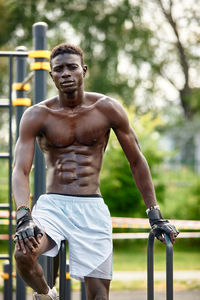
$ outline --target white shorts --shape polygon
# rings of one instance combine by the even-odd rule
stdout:
[[[102,198],[94,195],[75,196],[58,194],[45,194],[40,196],[32,211],[32,215],[34,222],[52,238],[56,244],[53,248],[45,252],[44,255],[55,257],[58,253],[60,246],[62,240],[68,240],[69,254],[70,276],[76,279],[83,281],[85,276],[112,280],[112,254],[113,250],[112,241],[112,223],[109,210],[107,206]]]

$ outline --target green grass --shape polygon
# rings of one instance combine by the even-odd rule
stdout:
[[[113,271],[147,271],[147,240],[138,240],[132,241],[129,240],[125,241],[114,241]],[[179,239],[174,246],[173,250],[174,256],[174,271],[183,270],[200,270],[200,241],[194,239],[190,240]],[[147,287],[147,282],[144,280],[138,280],[133,281],[129,280],[130,281],[112,281],[111,286],[111,290],[145,290]],[[165,246],[159,242],[155,240],[154,255],[154,261],[155,271],[159,270],[166,271],[165,262]],[[174,290],[195,289],[200,289],[200,280],[189,280],[187,281],[174,281]],[[155,281],[155,290],[165,290],[165,281]],[[72,290],[80,290],[80,282],[72,280]],[[0,252],[4,254],[7,249],[7,245],[3,242],[4,246],[2,247],[0,242]],[[3,262],[0,260],[0,273],[2,270]],[[15,266],[15,262],[13,258],[13,265]],[[13,266],[14,272],[15,268]],[[58,286],[58,279],[57,284]]]
[[[136,240],[134,241],[115,241],[114,244],[113,267],[115,271],[143,271],[147,269],[147,240]],[[176,243],[173,248],[173,254],[174,270],[200,270],[200,240],[190,239],[192,240],[177,239]],[[166,266],[166,255],[165,246],[156,240],[154,248],[154,262],[155,270],[165,270]]]
[[[162,166],[159,173],[159,180],[165,184],[166,188],[164,198],[159,203],[162,213],[163,217],[171,219],[175,218],[176,219],[188,219],[199,220],[199,214],[200,198],[194,194],[194,186],[198,179],[197,175],[191,167],[182,166],[171,168],[165,168]]]
[[[113,263],[113,267],[115,271],[142,271],[147,269],[147,258],[146,251],[140,250],[142,251],[137,252],[133,249],[132,253],[128,251],[128,253],[115,250],[114,251]],[[190,252],[188,248],[188,251],[182,252],[174,250],[174,270],[200,270],[200,253],[198,250]],[[161,270],[165,270],[165,250],[161,251],[155,251],[154,257],[155,263],[155,270],[159,271]]]

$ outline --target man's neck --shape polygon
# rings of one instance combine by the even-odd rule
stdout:
[[[83,104],[84,100],[84,92],[83,90],[79,90],[71,93],[63,93],[59,92],[59,102],[60,106],[64,108],[64,107],[69,108],[74,108]]]

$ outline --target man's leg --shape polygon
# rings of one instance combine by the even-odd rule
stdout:
[[[90,277],[85,277],[85,286],[86,290],[87,300],[108,300],[109,298],[109,294],[110,280],[94,278]]]
[[[30,251],[28,247],[26,245],[26,254],[25,254],[20,250],[15,249],[15,255],[17,270],[19,274],[27,284],[28,285],[39,294],[47,294],[49,289],[46,281],[44,277],[43,270],[41,266],[38,262],[38,257],[48,249],[52,248],[55,245],[53,241],[44,233],[42,238],[38,247],[34,253]]]

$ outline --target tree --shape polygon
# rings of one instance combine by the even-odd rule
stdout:
[[[159,62],[158,74],[166,81],[177,91],[181,106],[182,106],[185,118],[191,120],[194,115],[200,111],[200,87],[198,82],[197,84],[197,75],[200,69],[198,50],[199,36],[198,29],[200,24],[199,20],[200,14],[199,4],[194,1],[166,0],[156,0],[149,3],[145,0],[144,5],[151,15],[153,21],[151,25],[154,38],[153,43],[157,50]],[[170,100],[169,96],[165,97]]]
[[[78,42],[85,51],[87,60],[86,61],[89,66],[89,77],[87,87],[90,89],[107,94],[120,95],[128,105],[134,102],[137,90],[142,88],[143,76],[140,70],[145,63],[155,57],[150,44],[151,32],[141,21],[142,8],[138,3],[134,4],[130,1],[124,0],[117,2],[108,1],[104,0],[100,1],[60,0],[58,6],[58,2],[49,0],[43,1],[39,0],[22,2],[22,0],[16,1],[10,0],[7,2],[2,2],[2,11],[6,11],[2,18],[2,26],[8,19],[12,20],[10,28],[6,28],[7,33],[5,36],[5,31],[0,34],[3,38],[0,41],[0,45],[8,44],[6,46],[15,48],[18,44],[25,44],[29,49],[31,46],[31,32],[33,23],[39,21],[46,21],[49,27],[49,40],[50,48],[56,44],[62,41]],[[147,93],[152,91],[152,87],[146,89]],[[150,69],[149,75],[152,79],[153,75]]]
[[[179,104],[183,109],[186,119],[190,118],[200,110],[199,97],[199,84],[196,79],[200,66],[197,52],[199,39],[198,35],[200,7],[193,0],[190,6],[187,0],[151,0],[136,1],[126,0],[117,1],[105,0],[98,1],[80,0],[44,0],[17,1],[11,0],[6,1],[0,0],[0,9],[1,13],[0,24],[0,46],[4,45],[8,48],[15,47],[20,44],[24,44],[30,49],[32,44],[31,39],[32,23],[39,21],[46,21],[49,27],[48,34],[49,48],[62,41],[68,41],[80,44],[86,54],[86,61],[89,66],[89,75],[87,83],[87,88],[104,93],[122,97],[127,105],[134,104],[140,112],[144,112],[173,104],[176,107],[179,98]],[[167,89],[163,86],[163,82],[167,85]]]

